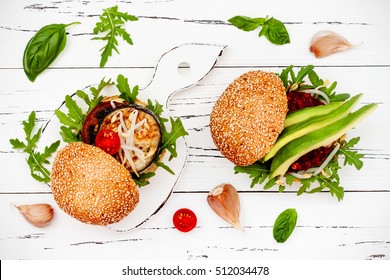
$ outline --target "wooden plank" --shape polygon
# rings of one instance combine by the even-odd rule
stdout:
[[[22,70],[0,70],[0,74],[5,78],[0,94],[3,101],[0,105],[0,128],[7,137],[0,138],[0,170],[6,174],[18,174],[18,176],[3,176],[3,182],[0,186],[0,192],[37,192],[48,191],[46,187],[34,182],[30,176],[23,155],[12,150],[8,138],[24,138],[21,122],[26,119],[31,110],[36,110],[39,122],[42,125],[53,116],[53,111],[62,103],[65,94],[70,94],[77,90],[98,82],[103,76],[99,69],[57,69],[48,74],[53,76],[49,83],[45,78],[32,85],[22,78],[23,74]],[[187,140],[189,148],[188,152],[189,156],[187,165],[176,189],[180,191],[205,190],[221,181],[228,181],[234,183],[241,190],[249,190],[250,180],[246,175],[233,175],[233,165],[225,159],[216,149],[212,141],[209,130],[209,117],[212,107],[219,96],[231,81],[239,75],[252,69],[259,69],[279,72],[281,68],[215,68],[198,86],[173,95],[169,105],[173,115],[182,118],[184,124],[189,133]],[[364,93],[362,104],[373,102],[381,104],[376,112],[347,135],[351,137],[361,136],[357,149],[366,155],[363,170],[359,172],[353,168],[347,167],[341,171],[342,183],[346,190],[354,191],[371,190],[390,190],[390,185],[385,177],[385,171],[390,169],[390,148],[388,138],[378,136],[377,132],[390,126],[390,97],[386,94],[387,78],[390,68],[386,67],[360,67],[356,68],[342,67],[319,67],[317,71],[321,77],[338,81],[338,92]],[[104,74],[108,78],[115,79],[120,72],[128,76],[131,84],[139,83],[141,87],[147,85],[154,69],[107,69]],[[15,78],[21,80],[16,88],[13,82]],[[206,176],[209,170],[213,170],[213,176]],[[261,186],[256,186],[255,190],[261,190]],[[367,83],[368,78],[371,82]]]
[[[390,65],[389,40],[381,40],[390,20],[385,12],[390,9],[389,3],[384,0],[371,1],[366,0],[343,3],[344,7],[336,0],[329,1],[319,8],[304,1],[284,4],[281,10],[279,2],[247,1],[243,4],[229,3],[222,0],[214,1],[210,8],[210,1],[203,0],[192,2],[169,1],[163,2],[119,3],[120,9],[139,16],[139,21],[127,23],[126,27],[133,37],[134,45],[130,46],[121,41],[119,48],[121,55],[114,54],[109,60],[107,67],[152,67],[161,54],[177,45],[190,42],[201,42],[229,45],[226,56],[220,61],[218,65],[231,66],[255,66],[259,65],[284,66],[288,64],[303,65],[309,63],[319,65]],[[105,44],[100,41],[91,41],[92,31],[102,9],[110,4],[91,1],[46,1],[38,3],[23,1],[6,4],[6,11],[0,21],[0,36],[7,39],[7,44],[3,44],[0,56],[1,68],[20,68],[24,49],[28,41],[42,26],[56,22],[68,23],[78,21],[83,23],[69,28],[67,47],[51,66],[52,68],[75,67],[98,67],[100,58],[99,49]],[[242,14],[255,17],[273,16],[285,22],[291,37],[291,43],[287,46],[276,46],[257,36],[258,31],[248,33],[241,31],[227,23],[227,19],[238,14]],[[317,31],[330,29],[348,38],[356,47],[352,50],[323,59],[316,59],[308,50],[311,38]],[[292,12],[297,7],[302,7],[303,13]]]
[[[388,210],[389,193],[350,193],[344,202],[339,203],[326,195],[298,197],[293,194],[266,194],[240,193],[242,207],[241,220],[245,233],[234,229],[212,212],[206,202],[206,194],[192,194],[174,194],[163,209],[139,229],[124,233],[115,233],[108,229],[82,224],[66,215],[54,205],[51,195],[0,195],[1,222],[8,225],[0,232],[0,259],[81,259],[85,258],[100,259],[198,259],[281,259],[287,258],[304,259],[390,259],[390,215]],[[20,204],[47,201],[55,206],[55,217],[51,225],[42,229],[35,228],[23,220],[15,208],[11,207],[11,203]],[[272,238],[272,227],[277,215],[287,208],[296,208],[298,213],[297,227],[285,244],[277,244]],[[181,207],[190,207],[198,215],[198,225],[191,233],[184,234],[173,228],[171,220],[174,212]]]

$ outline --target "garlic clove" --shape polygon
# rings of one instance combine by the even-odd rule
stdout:
[[[332,31],[327,30],[323,30],[316,33],[313,37],[311,41],[309,50],[314,54],[316,58],[320,58],[328,56],[334,53],[342,51],[353,47],[351,43],[346,39],[340,35]]]
[[[54,209],[49,204],[45,204],[41,203],[42,204],[35,204],[15,206],[28,222],[33,225],[40,228],[46,227],[51,221],[53,217],[54,213]]]
[[[240,202],[238,194],[235,188],[230,184],[222,184],[212,188],[208,195],[207,201],[212,210],[219,216],[226,221],[232,225],[237,229],[243,231],[242,227],[239,220],[240,210]]]

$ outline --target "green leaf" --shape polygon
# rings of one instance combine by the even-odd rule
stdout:
[[[324,81],[323,80],[319,78],[318,74],[317,74],[314,70],[309,73],[308,74],[309,79],[313,86],[315,87],[319,87],[323,85],[324,83]]]
[[[74,95],[86,104],[88,109],[84,112],[73,97],[69,95],[65,95],[65,106],[67,109],[67,113],[65,113],[58,109],[54,112],[62,125],[61,130],[60,134],[65,142],[76,142],[81,141],[81,130],[86,116],[92,109],[96,107],[103,98],[101,91],[107,86],[111,85],[112,83],[110,79],[105,81],[104,77],[99,83],[98,87],[90,87],[91,94],[85,93],[87,92],[78,89]]]
[[[163,112],[163,105],[158,103],[157,99],[156,101],[155,99],[155,104],[153,104],[153,102],[149,99],[148,98],[147,107],[147,108],[153,112],[156,116],[160,117],[160,116]]]
[[[24,71],[26,75],[31,82],[34,82],[38,75],[42,73],[46,69],[49,67],[62,51],[65,47],[66,43],[66,33],[65,28],[73,24],[79,24],[79,22],[75,22],[68,24],[53,24],[47,25],[38,30],[36,34],[31,38],[26,47],[24,51],[23,58],[23,65]]]
[[[348,142],[346,141],[343,142],[339,150],[337,151],[341,154],[344,155],[344,166],[348,164],[355,167],[358,171],[359,170],[363,167],[363,163],[361,159],[365,156],[364,155],[359,153],[357,152],[359,151],[352,151],[351,149],[359,142],[360,138],[361,137],[357,137],[350,139]]]
[[[244,31],[251,31],[257,28],[263,24],[264,22],[264,18],[253,18],[245,16],[235,16],[231,18],[227,21],[236,27]]]
[[[179,118],[173,119],[175,118],[170,117],[171,130],[168,132],[164,123],[159,123],[162,127],[163,132],[162,139],[162,144],[160,148],[161,150],[166,149],[171,153],[169,160],[173,158],[177,157],[176,146],[176,142],[178,138],[188,135],[188,133],[185,129],[180,119]]]
[[[133,42],[129,33],[122,26],[124,22],[131,21],[135,21],[139,19],[136,16],[127,14],[127,13],[118,12],[118,6],[114,6],[110,8],[103,9],[103,14],[99,17],[101,22],[97,22],[95,28],[93,29],[93,33],[96,34],[107,32],[108,33],[100,37],[95,37],[91,40],[100,40],[107,41],[107,44],[100,50],[103,50],[101,54],[100,68],[103,68],[112,54],[113,50],[119,54],[117,47],[118,43],[116,36],[121,36],[124,40],[126,42],[132,46]]]
[[[297,221],[298,216],[296,210],[297,209],[289,208],[282,212],[277,218],[274,224],[273,229],[273,236],[275,240],[279,243],[284,243],[290,236],[295,228]]]
[[[320,177],[318,181],[319,181],[321,187],[322,186],[324,188],[329,188],[330,192],[332,196],[336,196],[339,201],[340,201],[343,199],[344,195],[344,189],[339,184],[339,182],[337,182],[330,180],[327,178]]]
[[[10,142],[14,149],[21,149],[28,154],[27,162],[29,166],[31,176],[37,181],[46,183],[50,182],[50,174],[49,170],[44,166],[49,164],[49,159],[52,155],[59,147],[60,141],[56,141],[49,146],[46,146],[43,153],[37,152],[35,149],[41,136],[42,128],[40,128],[33,134],[35,129],[36,123],[36,115],[33,110],[29,116],[27,121],[23,121],[23,125],[26,136],[26,143],[25,143],[18,139],[10,139]]]
[[[283,82],[284,87],[287,88],[287,87],[289,83],[289,75],[292,70],[294,66],[292,65],[291,65],[286,68],[282,70],[282,71],[279,75],[280,78]]]
[[[97,88],[93,87],[90,88],[90,92],[92,93],[92,99],[87,104],[87,100],[84,100],[88,106],[88,108],[86,114],[86,115],[94,108],[100,103],[103,98],[102,94],[101,96],[101,91],[106,87],[113,84],[110,79],[106,81],[105,81],[104,77],[100,82]]]
[[[134,86],[133,89],[131,89],[128,83],[128,79],[124,77],[124,76],[120,74],[117,78],[117,82],[116,86],[121,93],[119,96],[119,97],[132,104],[135,104],[137,97],[139,93],[139,89],[138,85]]]
[[[174,171],[168,166],[162,162],[160,161],[156,161],[155,164],[160,167],[161,167],[168,172],[173,175],[175,175]]]
[[[282,22],[272,17],[268,19],[268,15],[266,18],[253,18],[245,16],[239,16],[235,16],[229,19],[228,22],[240,29],[244,31],[252,31],[261,26],[263,26],[258,36],[260,37],[264,36],[272,43],[278,45],[282,45],[290,43],[290,38],[287,30]]]
[[[60,129],[60,134],[64,142],[68,143],[73,142],[80,142],[81,140],[81,134],[73,132],[75,131],[69,127],[65,126],[61,126]]]
[[[290,38],[287,30],[284,24],[280,21],[272,17],[263,23],[263,29],[266,25],[267,27],[266,31],[264,31],[264,36],[272,43],[278,45],[282,45],[290,43]]]
[[[27,147],[26,144],[18,139],[11,139],[9,140],[11,144],[13,147],[13,149],[23,149]]]
[[[295,83],[299,84],[303,82],[305,77],[311,73],[313,71],[314,67],[313,65],[309,65],[307,66],[303,66],[299,71],[295,79],[294,83]]]
[[[155,173],[153,172],[149,172],[145,173],[138,174],[140,175],[138,176],[133,176],[133,179],[137,185],[141,187],[149,184],[149,179],[154,176],[155,176]]]
[[[65,105],[68,109],[68,116],[75,121],[75,123],[81,124],[80,125],[80,130],[83,122],[85,118],[85,116],[82,111],[82,110],[72,98],[71,96],[67,95],[65,97]]]
[[[61,123],[66,126],[72,129],[80,131],[82,127],[80,123],[74,120],[69,116],[64,113],[58,109],[54,111],[56,112],[55,113],[60,122]]]
[[[269,167],[267,166],[263,163],[259,162],[256,162],[251,165],[247,166],[235,166],[234,168],[235,174],[240,173],[244,173],[249,174],[249,178],[253,179],[252,180],[250,187],[253,188],[256,184],[260,184],[264,182],[268,177],[269,173]],[[272,187],[274,184],[275,180],[271,180],[273,181],[268,182],[266,186],[268,188]]]

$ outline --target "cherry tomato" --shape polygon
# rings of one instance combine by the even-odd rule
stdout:
[[[96,136],[95,141],[96,146],[100,148],[110,155],[117,153],[120,147],[120,139],[117,133],[113,131],[108,129],[103,129],[105,130],[100,130]]]
[[[173,223],[174,225],[179,231],[184,232],[188,232],[192,230],[196,226],[197,222],[197,218],[193,211],[190,211],[192,210],[185,208],[183,208],[176,211],[173,216]]]

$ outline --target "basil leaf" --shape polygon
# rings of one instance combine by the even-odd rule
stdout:
[[[48,68],[49,66],[57,57],[65,47],[66,43],[66,33],[65,28],[73,24],[78,24],[78,22],[74,22],[69,24],[53,24],[45,26],[38,31],[30,40],[27,45],[24,52],[23,59],[23,65],[24,71],[26,75],[31,82],[34,82],[38,75]]]
[[[279,243],[284,243],[289,237],[293,231],[296,225],[297,219],[297,213],[295,209],[291,208],[289,208],[282,212],[277,218],[274,224],[273,231],[273,236],[275,240]]]
[[[262,31],[260,32],[259,36],[265,35],[264,36],[272,43],[278,45],[282,45],[290,43],[290,40],[289,35],[287,30],[282,22],[274,18],[270,18],[270,19],[264,22]],[[264,28],[267,28],[266,31],[262,32]]]
[[[242,30],[247,31],[251,31],[255,29],[264,23],[264,18],[252,18],[245,16],[236,16],[231,18],[227,21],[236,27]]]
[[[229,19],[228,22],[240,29],[244,31],[252,31],[261,26],[263,26],[259,33],[259,37],[265,36],[271,43],[278,45],[282,45],[290,43],[289,35],[287,30],[282,22],[272,17],[268,19],[268,15],[266,18],[253,18],[245,16],[236,16]]]

